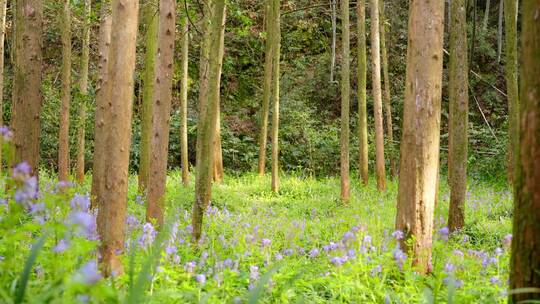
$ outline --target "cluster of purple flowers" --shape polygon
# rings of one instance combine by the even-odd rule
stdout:
[[[6,126],[0,126],[0,135],[4,141],[11,141],[13,134],[11,130]]]

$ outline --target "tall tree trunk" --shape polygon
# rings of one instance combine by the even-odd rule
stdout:
[[[27,161],[34,174],[38,175],[39,155],[40,121],[41,107],[43,98],[41,93],[42,75],[42,30],[43,4],[42,0],[17,0],[15,6],[15,56],[12,113],[12,129],[14,133],[13,141],[16,149],[15,162]]]
[[[332,39],[331,50],[332,52],[331,57],[330,78],[330,83],[334,83],[334,75],[336,59],[336,49],[337,27],[337,15],[336,4],[336,0],[331,0],[331,6],[332,16],[331,14],[332,21],[331,19],[332,25]]]
[[[85,142],[86,108],[86,98],[88,94],[88,77],[89,55],[90,32],[91,20],[91,0],[85,0],[84,26],[83,33],[82,58],[81,59],[81,76],[79,85],[81,94],[83,98],[82,104],[80,106],[79,117],[78,144],[77,154],[76,177],[77,182],[81,184],[84,182],[85,172]]]
[[[189,23],[185,11],[182,15],[182,32],[181,49],[182,47],[181,56],[181,96],[180,100],[181,124],[181,155],[182,177],[182,184],[187,187],[189,184],[189,171],[188,148],[188,126],[187,122],[188,114],[187,116],[188,108],[188,78],[189,56],[188,58],[189,50]]]
[[[192,223],[194,240],[200,239],[204,212],[209,204],[211,195],[213,164],[214,159],[213,146],[216,131],[215,124],[217,113],[217,104],[220,98],[221,61],[222,62],[220,46],[222,40],[223,30],[225,23],[225,0],[215,0],[210,2],[211,12],[209,16],[211,21],[207,26],[205,36],[208,35],[208,49],[201,52],[204,56],[208,54],[207,58],[200,58],[207,61],[207,72],[203,72],[201,82],[207,77],[207,93],[205,101],[200,100],[200,109],[197,132],[197,147],[198,147],[196,164],[195,201],[193,205],[193,216]]]
[[[451,232],[464,228],[465,218],[465,204],[467,184],[467,164],[468,142],[468,73],[467,34],[466,11],[466,0],[453,0],[451,8],[452,14],[450,38],[450,59],[449,82],[449,97],[450,101],[449,120],[449,142],[448,165],[449,184],[451,192],[450,197],[450,205],[448,221],[448,226]]]
[[[350,199],[349,161],[349,118],[350,96],[350,57],[349,12],[349,0],[342,0],[341,5],[342,33],[342,56],[341,79],[341,137],[340,141],[341,151],[340,157],[341,171],[341,199],[343,202],[348,203]]]
[[[498,37],[497,42],[498,40],[497,49],[497,61],[499,64],[501,56],[502,52],[503,36],[503,28],[504,4],[504,0],[500,0],[499,8],[498,25]]]
[[[102,199],[103,188],[105,181],[105,156],[107,152],[106,141],[106,133],[109,129],[107,116],[109,112],[110,89],[109,74],[108,70],[112,20],[111,13],[111,3],[105,0],[101,5],[100,18],[99,41],[98,52],[99,56],[98,61],[98,75],[96,91],[96,106],[95,113],[93,167],[92,177],[91,198],[91,207],[94,209],[102,204],[98,199]]]
[[[444,1],[418,0],[410,3],[409,14],[409,42],[407,56],[407,73],[404,106],[403,132],[401,144],[401,152],[396,227],[407,235],[407,241],[413,237],[412,249],[406,240],[402,243],[404,250],[413,249],[414,256],[413,261],[421,274],[432,270],[430,265],[433,227],[434,207],[438,174],[440,136],[440,109],[441,105],[444,15]]]
[[[372,0],[371,11],[371,43],[372,65],[372,86],[374,102],[375,132],[376,164],[376,171],[377,187],[379,191],[384,191],[386,188],[384,149],[384,136],[382,103],[381,80],[380,47],[379,30],[380,26],[379,19],[379,7],[378,0]]]
[[[505,69],[506,73],[507,94],[507,98],[509,113],[509,127],[508,168],[508,180],[511,184],[513,181],[514,169],[517,162],[517,157],[514,152],[519,143],[519,93],[518,80],[517,31],[518,5],[518,0],[505,0],[505,26],[506,30],[505,41],[506,65]]]
[[[158,44],[156,62],[154,89],[154,98],[152,116],[152,131],[150,173],[148,184],[148,205],[146,217],[148,222],[155,220],[159,226],[163,225],[168,153],[171,104],[172,100],[172,86],[176,15],[175,0],[160,0],[159,9]]]
[[[272,25],[272,29],[274,33],[272,44],[273,51],[272,94],[273,113],[272,114],[272,164],[271,169],[272,173],[271,190],[276,193],[279,192],[279,137],[280,97],[280,55],[281,43],[280,0],[273,0],[272,3],[273,16]]]
[[[155,87],[156,57],[158,46],[157,38],[158,34],[158,20],[157,16],[158,0],[147,0],[143,7],[142,16],[144,25],[146,29],[144,36],[145,53],[144,58],[143,93],[142,107],[141,112],[141,131],[140,154],[139,172],[138,176],[139,186],[139,192],[142,193],[146,190],[149,182],[150,158],[152,135],[152,113],[154,105],[154,101],[153,97],[155,92]]]
[[[3,111],[3,102],[4,96],[3,92],[4,86],[4,63],[5,49],[4,42],[5,44],[6,20],[7,0],[0,0],[0,126],[4,126]],[[3,169],[3,161],[2,148],[1,148],[3,144],[2,139],[3,139],[0,135],[0,174]]]
[[[270,27],[272,20],[271,4],[272,0],[267,0],[265,24],[267,34],[265,48],[265,60],[264,71],[263,92],[261,114],[261,122],[259,140],[259,148],[258,171],[259,175],[263,176],[265,171],[268,130],[269,112],[269,107],[271,95],[273,64],[273,53],[272,42],[275,34]]]
[[[70,160],[69,137],[70,115],[71,91],[71,15],[70,0],[64,0],[63,9],[61,18],[62,62],[62,70],[61,105],[59,139],[58,162],[59,181],[67,181],[69,177]]]
[[[384,0],[379,0],[380,14],[380,41],[382,61],[382,67],[384,79],[384,102],[386,123],[387,139],[390,150],[389,156],[390,164],[390,175],[393,177],[397,175],[396,161],[396,157],[394,152],[392,112],[391,99],[391,95],[389,71],[389,67],[386,44],[386,28],[385,7]]]
[[[104,191],[100,193],[102,202],[98,210],[98,226],[101,243],[100,247],[101,263],[104,275],[120,274],[124,271],[118,256],[123,251],[125,238],[125,222],[127,203],[128,173],[129,157],[131,138],[131,122],[134,87],[134,76],[138,15],[138,0],[112,0],[112,26],[108,68],[108,80],[109,114],[105,116],[108,121],[104,124],[109,128],[101,135],[106,135],[105,144],[107,148],[104,163],[108,165],[105,177]]]
[[[515,173],[514,217],[510,281],[510,290],[515,290],[521,288],[535,288],[537,291],[526,293],[516,293],[510,295],[509,303],[520,303],[527,300],[540,300],[540,276],[540,186],[539,182],[540,178],[540,77],[540,23],[538,19],[540,12],[540,2],[536,0],[523,0],[522,29],[522,84],[521,93],[520,144],[516,150],[519,159]]]
[[[490,7],[491,2],[490,0],[486,0],[485,13],[484,12],[483,28],[484,33],[487,29],[489,21]]]
[[[369,180],[368,165],[368,140],[367,117],[366,93],[367,73],[366,47],[365,8],[365,0],[359,0],[357,3],[358,25],[358,86],[359,121],[358,120],[359,136],[359,174],[364,185],[367,185]]]
[[[218,108],[216,118],[216,133],[214,143],[214,173],[213,177],[215,182],[220,183],[223,181],[224,172],[223,163],[222,147],[221,138],[221,111],[218,102]]]

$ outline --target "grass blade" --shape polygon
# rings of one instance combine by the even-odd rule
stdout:
[[[30,275],[30,273],[40,251],[44,245],[46,239],[46,235],[44,235],[35,243],[33,245],[29,256],[25,263],[23,271],[21,274],[20,280],[16,290],[14,303],[17,304],[22,303],[25,294],[26,288]]]

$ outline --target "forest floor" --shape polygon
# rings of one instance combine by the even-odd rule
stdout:
[[[194,194],[193,183],[187,188],[182,187],[179,172],[172,172],[168,181],[168,233],[162,242],[149,225],[143,225],[145,206],[137,192],[136,178],[130,179],[127,252],[124,263],[128,273],[115,280],[85,280],[84,266],[95,254],[96,241],[77,241],[74,234],[65,250],[58,250],[59,232],[55,232],[56,238],[47,242],[36,262],[36,270],[31,277],[26,297],[40,303],[45,297],[82,300],[91,298],[98,302],[122,301],[147,287],[149,296],[144,302],[157,303],[252,303],[256,299],[263,303],[432,303],[439,302],[462,303],[502,303],[506,300],[512,208],[511,193],[504,183],[470,181],[466,215],[466,228],[457,235],[449,235],[445,229],[448,207],[448,190],[445,182],[441,182],[440,200],[436,210],[433,255],[433,273],[427,276],[416,275],[410,264],[411,259],[399,249],[396,240],[401,234],[394,231],[396,209],[397,181],[388,182],[388,192],[378,193],[373,181],[365,188],[356,179],[352,181],[351,202],[344,206],[339,199],[339,178],[312,179],[295,176],[282,176],[280,194],[270,192],[270,178],[248,174],[236,177],[227,176],[223,183],[214,186],[212,206],[205,215],[204,234],[198,247],[191,245],[190,213]],[[20,266],[12,271],[14,275],[20,272],[29,249],[13,252],[0,244],[0,255],[13,255],[10,263]],[[89,192],[90,185],[86,184],[52,203],[67,206],[67,195]],[[157,246],[163,244],[158,267],[152,266],[152,241]],[[149,277],[146,268],[155,268],[153,280],[146,282],[141,277]],[[62,291],[54,292],[58,280],[64,280]],[[26,234],[26,248],[35,241]],[[58,263],[59,254],[63,262]]]

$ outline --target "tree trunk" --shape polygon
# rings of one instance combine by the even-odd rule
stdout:
[[[144,36],[145,53],[144,58],[143,91],[143,96],[141,112],[141,132],[140,153],[138,181],[139,181],[138,188],[140,193],[145,192],[149,182],[149,175],[152,134],[152,113],[154,105],[154,101],[153,97],[155,92],[155,87],[156,57],[158,46],[157,35],[158,37],[158,19],[156,15],[156,10],[158,7],[158,0],[148,0],[144,5],[142,13],[143,22],[146,29]]]
[[[187,187],[189,184],[189,171],[188,148],[188,126],[187,122],[188,114],[187,116],[188,108],[188,78],[189,56],[188,58],[189,50],[189,23],[186,15],[183,12],[182,17],[182,23],[183,27],[182,32],[181,49],[182,47],[181,56],[181,96],[180,100],[181,124],[181,155],[182,177],[182,184]]]
[[[491,0],[486,0],[485,13],[484,12],[483,28],[484,33],[487,29],[489,21],[490,5]]]
[[[509,113],[509,130],[508,165],[508,179],[509,183],[513,183],[514,168],[517,162],[517,157],[514,152],[519,143],[519,93],[518,80],[517,31],[518,5],[518,0],[505,0],[505,24],[506,32],[505,39],[506,69],[507,98]]]
[[[359,119],[358,123],[359,133],[359,174],[364,185],[367,185],[369,180],[368,165],[368,141],[367,118],[366,92],[367,74],[366,45],[365,10],[365,0],[359,0],[357,4],[358,24],[358,79],[357,83],[358,87]]]
[[[376,171],[377,187],[380,192],[386,190],[385,171],[384,146],[384,133],[383,122],[382,103],[381,80],[380,48],[379,31],[380,26],[379,19],[379,7],[378,0],[372,0],[371,11],[371,44],[372,66],[372,86],[374,102],[375,132],[376,164]]]
[[[498,36],[497,43],[498,41],[497,47],[498,45],[497,52],[497,61],[499,64],[500,60],[502,51],[503,37],[503,28],[504,4],[504,0],[500,0],[499,8],[498,25]]]
[[[404,106],[403,132],[401,144],[401,152],[396,227],[407,235],[407,241],[413,237],[412,249],[408,245],[406,240],[401,244],[405,250],[413,249],[414,256],[413,261],[420,273],[426,273],[432,269],[430,264],[433,228],[434,206],[438,173],[440,134],[440,117],[442,77],[444,10],[444,2],[440,1],[420,0],[410,2],[409,17],[409,42],[407,56],[407,73]]]
[[[221,131],[221,113],[220,108],[218,102],[218,108],[216,118],[216,133],[214,143],[214,173],[213,177],[215,182],[220,183],[223,181],[224,172],[223,171],[223,158],[222,154]]]
[[[98,226],[101,243],[100,247],[101,263],[104,275],[121,274],[123,269],[118,257],[123,251],[125,238],[125,222],[127,202],[129,155],[131,139],[131,122],[134,87],[134,70],[135,66],[138,11],[138,0],[112,0],[112,21],[111,42],[109,54],[108,72],[109,82],[108,88],[109,104],[109,114],[105,116],[107,129],[102,135],[106,136],[105,144],[107,148],[104,163],[108,165],[105,177],[104,191],[100,193],[102,202],[98,210]]]
[[[272,101],[273,105],[272,122],[272,164],[271,169],[272,173],[271,190],[276,193],[279,192],[279,137],[280,97],[280,55],[281,43],[280,0],[273,0],[272,3],[273,16],[272,25],[272,31],[274,32],[272,42],[273,55],[272,90]]]
[[[449,116],[449,142],[448,165],[449,184],[451,192],[450,197],[450,204],[448,222],[448,226],[451,232],[458,230],[464,227],[465,209],[465,203],[467,187],[467,164],[468,142],[468,71],[467,38],[466,7],[466,0],[454,0],[451,7],[452,13],[450,40],[449,96]]]
[[[350,197],[349,163],[349,118],[350,96],[350,61],[349,57],[350,53],[349,16],[349,0],[342,0],[341,5],[342,31],[342,53],[341,82],[341,137],[340,141],[341,151],[340,159],[341,169],[341,200],[348,204]]]
[[[392,112],[391,99],[391,95],[389,71],[389,67],[386,44],[386,20],[384,11],[385,7],[384,0],[379,0],[380,14],[380,41],[382,61],[382,67],[384,79],[384,102],[386,123],[387,139],[390,151],[389,155],[390,167],[390,174],[393,178],[397,175],[396,158],[394,150]]]
[[[331,0],[331,11],[332,11],[331,15],[332,21],[331,19],[332,25],[332,39],[331,50],[332,52],[331,57],[330,78],[330,83],[333,84],[334,82],[334,75],[336,60],[336,48],[337,26],[337,17],[336,4],[336,0]]]
[[[111,13],[111,5],[109,1],[102,2],[100,14],[100,21],[98,55],[99,53],[98,64],[98,75],[96,91],[96,105],[95,114],[93,166],[91,196],[91,204],[92,210],[100,206],[101,202],[98,200],[102,198],[105,170],[105,156],[107,152],[106,141],[106,135],[109,128],[106,124],[109,120],[107,116],[109,112],[110,89],[109,74],[108,70],[112,20]]]
[[[4,126],[3,111],[3,102],[4,96],[3,92],[4,86],[4,67],[5,45],[4,47],[5,40],[6,24],[6,20],[7,0],[0,0],[0,126]],[[0,136],[0,174],[3,169],[3,160],[2,149],[3,143],[2,141],[4,137]]]
[[[206,27],[207,50],[202,50],[203,56],[209,55],[200,59],[207,60],[207,65],[206,72],[201,73],[202,76],[201,83],[204,83],[204,78],[208,78],[207,85],[207,101],[200,100],[200,109],[197,132],[197,147],[198,147],[196,164],[195,201],[193,205],[193,216],[192,223],[194,240],[200,239],[204,213],[210,202],[212,182],[213,163],[214,161],[213,145],[216,132],[215,125],[220,94],[221,62],[222,62],[220,46],[223,37],[223,29],[225,25],[225,0],[215,0],[211,2],[211,13],[207,12],[211,21]]]
[[[175,25],[176,17],[175,0],[160,0],[159,9],[158,44],[156,62],[154,89],[154,98],[152,116],[152,132],[150,174],[148,182],[148,205],[146,217],[147,222],[151,222],[155,219],[159,227],[163,225],[167,171],[170,120],[172,96],[172,85],[175,35]]]
[[[17,0],[15,6],[15,26],[16,30],[15,39],[15,56],[12,111],[12,130],[14,134],[13,141],[16,149],[15,162],[27,161],[32,169],[33,174],[38,175],[39,155],[40,121],[41,107],[43,98],[41,93],[42,75],[42,30],[43,4],[42,0]]]
[[[259,148],[258,171],[259,175],[263,176],[265,172],[266,155],[266,151],[268,131],[269,111],[269,107],[271,95],[273,64],[273,54],[274,52],[272,42],[274,39],[275,34],[271,28],[272,17],[271,6],[272,0],[267,0],[266,11],[266,30],[267,34],[265,48],[265,59],[264,72],[263,91],[261,115],[261,128],[259,138]]]
[[[82,53],[81,66],[80,91],[83,98],[82,102],[80,106],[79,119],[78,144],[77,154],[76,177],[77,182],[81,185],[84,181],[85,173],[85,133],[86,119],[86,98],[88,94],[88,77],[89,55],[90,32],[91,20],[91,0],[85,0],[85,7],[83,37]]]
[[[62,61],[62,69],[61,73],[62,77],[60,122],[59,139],[58,162],[59,181],[67,181],[69,177],[70,160],[69,137],[70,114],[71,92],[71,15],[70,0],[64,0],[62,15],[61,19]]]
[[[540,77],[540,24],[538,20],[540,12],[540,2],[533,0],[523,0],[522,29],[522,72],[520,131],[520,144],[518,150],[519,159],[515,173],[515,200],[510,282],[510,290],[515,290],[521,288],[536,288],[536,292],[524,293],[517,293],[510,296],[510,303],[517,303],[528,300],[540,300],[540,186],[538,182],[540,178]]]

